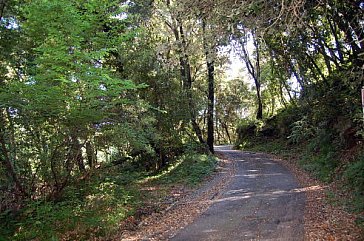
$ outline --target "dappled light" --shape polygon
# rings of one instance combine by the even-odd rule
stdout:
[[[289,238],[296,240],[302,240],[303,230],[303,216],[305,200],[305,191],[300,189],[298,184],[288,171],[272,160],[262,154],[242,152],[236,152],[225,150],[225,155],[233,159],[236,164],[236,173],[231,175],[229,183],[220,195],[216,195],[212,200],[201,200],[201,202],[211,205],[208,210],[201,215],[196,221],[177,234],[172,240],[186,240],[189,238],[199,240],[207,240],[215,238],[228,238],[232,240],[238,240],[243,237],[253,239],[276,239],[279,237],[285,240]],[[188,206],[197,205],[196,201],[183,203]],[[273,165],[264,165],[264,163],[270,163]],[[206,230],[200,232],[197,230]],[[259,156],[259,160],[255,159]]]
[[[296,192],[300,192],[315,191],[320,191],[326,188],[327,187],[323,186],[316,185],[314,186],[307,187],[295,189],[292,191]]]
[[[274,199],[281,197],[285,195],[290,195],[294,193],[304,193],[308,191],[319,191],[323,189],[322,187],[318,186],[314,186],[310,187],[304,188],[299,188],[288,190],[273,190],[266,192],[250,192],[246,190],[232,190],[225,193],[230,197],[219,199],[217,199],[213,201],[214,203],[218,202],[235,201],[243,199],[246,199],[254,197],[263,197],[267,200]],[[244,177],[250,178],[250,176],[248,175],[241,175]],[[276,174],[270,174],[270,176],[274,176],[278,174]]]

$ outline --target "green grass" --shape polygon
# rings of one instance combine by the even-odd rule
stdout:
[[[191,154],[186,154],[181,157],[176,163],[166,170],[158,175],[153,177],[153,181],[158,184],[180,184],[192,187],[195,186],[203,180],[207,175],[211,174],[216,167],[217,159],[213,156],[209,155]]]
[[[305,170],[309,172],[321,181],[328,182],[332,181],[334,169],[339,165],[339,160],[337,159],[338,153],[335,148],[329,145],[321,144],[318,152],[317,149],[317,145],[313,145],[312,143],[304,143],[296,144],[290,143],[284,139],[257,139],[248,142],[250,143],[239,149],[268,153],[281,156],[281,158],[295,161]]]
[[[349,164],[346,169],[343,176],[346,181],[346,182],[353,190],[353,210],[359,212],[363,212],[364,210],[364,154],[361,154],[357,159],[355,162]],[[361,219],[361,223],[364,227],[364,216],[362,216]]]
[[[258,140],[254,140],[246,141],[246,146],[239,146],[238,148],[242,150],[246,150],[258,152],[262,152],[269,153],[274,155],[278,155],[283,158],[292,159],[297,159],[297,154],[302,155],[303,150],[302,147],[295,145],[291,145],[287,143],[287,140],[281,139],[256,139]]]
[[[195,186],[214,170],[216,165],[216,157],[197,154],[184,154],[171,166],[154,176],[149,176],[145,173],[137,170],[123,169],[116,167],[105,167],[95,172],[90,179],[85,180],[66,189],[63,199],[56,203],[39,200],[30,202],[15,216],[10,212],[0,213],[0,240],[30,240],[34,239],[41,240],[59,240],[63,238],[69,240],[86,240],[97,237],[108,237],[117,232],[120,223],[128,217],[134,214],[139,207],[143,206],[143,201],[155,198],[140,190],[140,183],[149,181],[151,185],[163,185],[167,187],[162,195],[168,195],[168,187],[176,184],[188,186]]]

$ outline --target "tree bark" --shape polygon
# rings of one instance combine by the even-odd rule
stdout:
[[[203,37],[205,52],[206,61],[208,76],[208,101],[207,122],[207,144],[211,153],[214,153],[214,66],[213,53],[212,53],[214,46],[210,47],[208,43],[206,37],[206,25],[204,20],[202,20]]]
[[[254,32],[252,32],[253,43],[254,43],[256,54],[256,78],[254,78],[257,93],[258,107],[257,114],[256,118],[259,120],[263,119],[263,107],[261,95],[261,78],[260,59],[260,52],[259,45]]]
[[[75,136],[73,145],[75,157],[80,172],[85,172],[86,170],[83,157],[82,154],[82,146],[79,141],[77,137],[76,138]]]
[[[85,167],[83,158],[82,153],[82,146],[79,141],[76,135],[72,134],[70,137],[70,142],[69,153],[66,164],[66,168],[69,172],[71,170],[70,168],[72,162],[78,166],[80,172],[84,172],[86,170]]]
[[[214,153],[214,102],[214,64],[213,60],[212,62],[207,61],[208,75],[208,103],[207,124],[207,143],[211,152]]]
[[[195,110],[192,93],[192,83],[193,81],[191,73],[191,67],[189,63],[189,57],[186,51],[186,47],[187,45],[183,28],[181,20],[178,18],[174,19],[178,26],[173,26],[173,24],[166,23],[171,29],[174,34],[174,36],[178,45],[178,51],[180,66],[180,72],[182,81],[182,85],[186,95],[190,117],[191,124],[194,131],[198,139],[201,144],[207,144],[203,138],[202,132],[197,122],[196,117]],[[169,5],[168,1],[167,3],[168,7]]]
[[[229,144],[233,143],[232,142],[231,137],[229,132],[227,123],[223,122],[221,122],[222,125],[225,131],[229,141]]]

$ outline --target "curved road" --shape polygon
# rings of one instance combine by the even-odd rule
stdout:
[[[295,179],[289,171],[263,154],[231,150],[231,146],[220,146],[216,148],[216,152],[224,155],[226,158],[235,162],[236,172],[227,188],[219,198],[213,200],[213,204],[199,217],[191,224],[183,229],[170,240],[176,241],[219,240],[229,241],[242,240],[287,240],[298,241],[303,240],[304,235],[303,222],[305,199],[304,193],[299,191],[299,185]]]

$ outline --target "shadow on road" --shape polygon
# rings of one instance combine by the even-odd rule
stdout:
[[[231,182],[223,193],[218,198],[211,200],[212,204],[209,209],[192,223],[175,236],[172,240],[289,240],[293,240],[298,241],[303,239],[304,232],[303,227],[303,219],[305,200],[304,190],[300,188],[297,182],[288,170],[262,154],[232,150],[232,146],[228,145],[224,146],[216,146],[215,149],[217,153],[234,162],[236,168],[236,172],[231,178]]]

